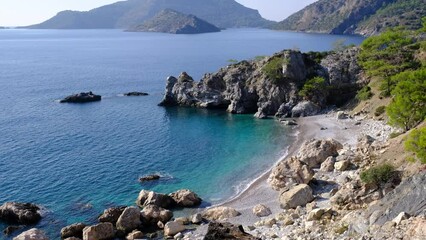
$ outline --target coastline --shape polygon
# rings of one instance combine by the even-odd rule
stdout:
[[[278,200],[279,196],[279,192],[272,189],[267,182],[267,180],[274,166],[289,157],[296,155],[302,143],[307,140],[314,138],[321,139],[332,138],[340,142],[345,145],[355,145],[358,137],[362,132],[363,125],[355,125],[356,120],[352,119],[337,120],[334,113],[319,115],[297,119],[298,126],[297,127],[298,134],[295,141],[288,147],[287,153],[283,156],[266,172],[259,177],[253,180],[247,188],[236,196],[222,203],[211,207],[223,206],[235,208],[242,214],[234,218],[229,219],[230,222],[235,224],[252,225],[262,218],[255,216],[252,212],[253,207],[259,204],[265,205],[271,209],[273,215],[282,211]],[[325,127],[325,131],[320,129]]]

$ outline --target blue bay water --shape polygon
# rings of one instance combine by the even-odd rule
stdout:
[[[133,204],[141,188],[167,193],[183,188],[194,190],[205,200],[204,206],[225,201],[239,192],[252,180],[271,167],[285,151],[294,139],[294,131],[281,125],[273,120],[258,120],[249,115],[232,115],[221,111],[181,108],[163,108],[157,106],[162,97],[166,77],[186,71],[196,79],[200,79],[205,72],[213,72],[228,64],[229,59],[249,59],[259,55],[268,55],[286,48],[298,48],[304,51],[318,51],[329,50],[337,39],[347,38],[347,43],[359,44],[363,38],[356,37],[280,32],[257,29],[231,29],[219,33],[195,35],[176,35],[149,33],[131,33],[114,30],[1,30],[0,36],[0,204],[7,201],[33,202],[42,205],[46,210],[45,217],[37,226],[47,231],[52,238],[57,239],[61,227],[79,221],[94,223],[98,215],[109,206]],[[84,105],[60,104],[56,100],[72,93],[90,90],[103,96],[103,101]],[[138,182],[138,177],[152,173],[159,173],[165,177],[160,181],[143,185]],[[122,92],[143,91],[151,94],[145,97],[121,97]],[[0,230],[6,226],[0,223]]]

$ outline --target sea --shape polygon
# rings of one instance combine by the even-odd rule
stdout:
[[[43,218],[35,227],[42,229],[53,239],[59,239],[60,228],[78,222],[93,224],[104,209],[112,206],[134,205],[139,192],[144,189],[167,193],[182,189],[189,189],[196,192],[203,200],[203,207],[218,204],[236,196],[248,187],[250,183],[272,167],[285,153],[297,136],[297,130],[281,124],[274,119],[258,120],[251,115],[233,115],[220,110],[181,108],[165,108],[157,105],[162,99],[167,76],[177,76],[184,70],[197,81],[206,73],[214,72],[236,60],[252,59],[286,49],[299,49],[303,51],[324,51],[332,49],[336,42],[345,40],[346,44],[358,45],[363,41],[363,37],[273,31],[261,29],[230,29],[217,33],[193,35],[177,35],[157,33],[136,33],[117,30],[39,30],[9,29],[0,31],[0,205],[8,201],[31,202],[42,206]],[[82,104],[61,104],[58,100],[68,95],[89,90],[103,97],[101,102]],[[138,178],[148,174],[158,174],[163,177],[156,182],[140,183]],[[150,96],[136,97],[124,97],[123,93],[132,91],[148,92]],[[5,223],[0,223],[0,231],[6,227]],[[0,239],[12,239],[5,236],[0,233]]]

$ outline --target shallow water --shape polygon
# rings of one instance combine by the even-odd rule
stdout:
[[[56,240],[61,227],[79,221],[93,223],[101,211],[109,206],[133,204],[140,189],[150,189],[166,193],[183,188],[189,188],[197,192],[205,201],[204,205],[214,204],[230,198],[240,191],[252,180],[268,169],[284,152],[293,139],[293,130],[279,125],[275,120],[258,120],[249,115],[231,115],[221,111],[209,111],[198,109],[157,107],[157,103],[161,100],[166,77],[186,71],[197,80],[206,72],[213,72],[227,64],[229,59],[241,59],[253,58],[258,55],[267,55],[286,48],[299,48],[304,51],[331,49],[332,43],[343,36],[279,32],[255,29],[232,29],[218,33],[186,36],[150,33],[130,33],[113,30],[1,30],[0,36],[0,203],[7,201],[35,202],[45,208],[45,217],[37,227],[42,227]],[[90,90],[103,96],[103,101],[84,105],[60,104],[56,100],[72,93]],[[140,185],[138,177],[151,173],[159,173],[165,177],[161,181]],[[145,91],[151,94],[145,97],[121,97],[122,92]],[[363,38],[345,36],[349,43],[359,44]]]

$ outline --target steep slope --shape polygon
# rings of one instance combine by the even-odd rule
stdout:
[[[143,24],[128,30],[131,31],[156,32],[160,32],[178,34],[194,34],[201,33],[218,32],[221,30],[213,25],[193,15],[188,15],[169,9],[167,9],[160,12],[155,16],[153,18],[146,21]]]
[[[297,31],[318,32],[336,34],[356,34],[371,35],[383,31],[386,27],[401,26],[406,26],[409,28],[417,28],[421,23],[420,19],[426,13],[426,0],[319,0],[277,24],[274,28],[280,30],[290,30]]]
[[[129,0],[100,7],[86,12],[68,11],[64,11],[59,13],[54,17],[42,23],[30,26],[28,28],[55,29],[83,29],[106,28],[116,28],[127,29],[141,24],[155,15],[162,10],[167,9],[172,9],[187,14],[192,14],[213,24],[221,28],[240,27],[262,27],[269,26],[271,22],[262,18],[259,13],[255,10],[247,8],[233,0],[206,0],[202,1],[196,0]]]

